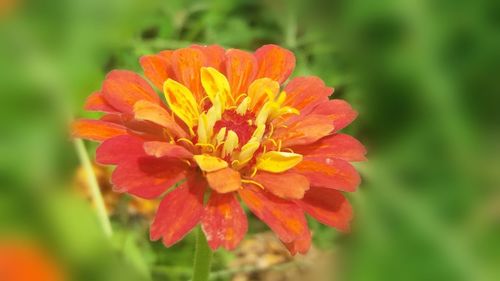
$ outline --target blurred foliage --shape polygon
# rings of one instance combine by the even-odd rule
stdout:
[[[179,0],[162,1],[148,0],[54,0],[38,1],[0,0],[0,204],[0,237],[16,236],[38,241],[49,248],[76,280],[187,280],[190,276],[194,236],[169,249],[148,240],[147,221],[127,218],[127,214],[113,216],[114,235],[110,244],[102,233],[90,204],[73,193],[72,179],[79,164],[66,127],[72,116],[93,116],[81,110],[85,97],[99,87],[107,71],[116,68],[140,70],[137,60],[142,55],[197,43],[253,50],[265,43],[276,43],[293,50],[297,57],[296,75],[316,75],[335,88],[335,96],[349,101],[359,112],[359,118],[346,130],[367,144],[370,161],[358,165],[364,180],[359,191],[348,196],[354,204],[356,216],[351,234],[343,235],[311,221],[316,246],[336,254],[334,280],[498,280],[500,276],[500,137],[500,76],[500,2],[494,0],[460,1],[440,0],[321,1]],[[213,271],[224,270],[234,257],[232,253],[217,251]],[[252,219],[251,230],[255,233],[267,228]],[[96,147],[89,143],[89,154]]]

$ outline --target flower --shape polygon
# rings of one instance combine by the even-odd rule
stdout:
[[[164,93],[165,103],[148,83],[136,73],[123,70],[113,70],[107,76],[101,90],[90,95],[84,107],[88,110],[105,112],[100,120],[80,119],[73,124],[73,136],[102,142],[96,151],[96,162],[106,165],[117,165],[111,177],[115,190],[148,199],[154,199],[163,196],[150,230],[151,240],[161,239],[167,247],[179,241],[200,222],[211,248],[234,249],[243,238],[248,228],[247,219],[238,197],[246,204],[253,214],[268,225],[293,254],[307,252],[312,240],[305,216],[305,212],[322,223],[346,232],[352,217],[352,208],[341,192],[354,192],[360,181],[360,177],[348,161],[363,161],[366,150],[354,137],[337,132],[356,119],[357,114],[347,102],[338,99],[328,100],[333,91],[317,77],[296,77],[282,87],[295,66],[295,58],[292,52],[275,45],[266,45],[251,53],[236,49],[225,50],[218,45],[204,46],[195,45],[187,48],[163,51],[157,54],[141,57],[140,63],[147,78]]]

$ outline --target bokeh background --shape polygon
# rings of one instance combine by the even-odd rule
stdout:
[[[0,242],[18,241],[41,248],[71,280],[188,280],[191,275],[194,234],[170,249],[148,241],[148,226],[155,204],[109,193],[108,170],[95,167],[112,220],[113,234],[110,239],[104,235],[89,197],[86,178],[78,148],[68,135],[68,123],[74,117],[96,117],[80,110],[87,95],[99,88],[106,73],[116,68],[140,71],[138,56],[198,43],[253,50],[265,43],[275,43],[293,50],[297,57],[296,75],[316,75],[335,88],[335,97],[348,100],[359,113],[359,117],[346,131],[361,140],[368,147],[368,162],[357,165],[364,180],[358,191],[348,195],[355,208],[355,218],[351,233],[345,236],[311,221],[315,246],[309,255],[291,259],[257,219],[251,221],[251,233],[236,252],[216,251],[212,280],[500,280],[500,2],[496,0],[407,0],[351,1],[217,0],[208,1],[180,0],[159,1],[149,0],[52,0],[38,1],[0,0]],[[91,160],[96,144],[85,143]]]

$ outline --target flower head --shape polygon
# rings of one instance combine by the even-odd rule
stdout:
[[[117,166],[112,175],[115,190],[148,199],[163,197],[152,225],[150,234],[153,240],[161,239],[167,247],[180,240],[200,222],[211,248],[234,249],[247,231],[247,219],[238,199],[242,200],[254,214],[271,228],[292,253],[304,253],[309,249],[311,238],[304,212],[325,224],[343,231],[348,229],[352,213],[350,205],[341,192],[353,192],[361,180],[349,161],[364,161],[365,149],[356,139],[337,132],[354,120],[357,114],[344,100],[328,100],[333,91],[317,77],[295,77],[283,87],[295,65],[295,57],[291,52],[276,45],[266,45],[251,53],[235,49],[225,50],[218,46],[195,46],[142,57],[140,62],[146,76],[164,95],[164,101],[144,79],[130,71],[116,70],[109,73],[100,91],[93,93],[86,102],[86,109],[106,113],[100,120],[80,119],[73,124],[74,135],[103,143],[97,148],[97,161],[101,164]]]

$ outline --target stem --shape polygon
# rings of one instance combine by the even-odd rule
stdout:
[[[84,144],[82,139],[75,139],[74,142],[75,148],[78,155],[80,161],[86,173],[87,178],[86,178],[93,203],[94,203],[97,213],[99,221],[104,232],[107,237],[111,237],[112,233],[111,223],[110,222],[105,205],[99,186],[98,182]]]
[[[193,276],[192,281],[207,281],[209,277],[212,257],[213,253],[209,247],[206,239],[201,227],[198,227],[197,232],[196,241],[194,262],[193,269]]]

